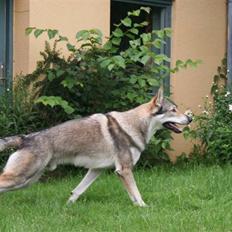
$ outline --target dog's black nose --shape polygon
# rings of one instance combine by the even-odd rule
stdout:
[[[192,121],[192,117],[191,117],[187,115],[186,116],[187,118],[189,123],[193,122]]]
[[[191,123],[193,119],[193,114],[191,110],[188,110],[184,113],[187,118],[189,124],[190,123]]]

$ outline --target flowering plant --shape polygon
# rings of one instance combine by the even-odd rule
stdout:
[[[185,137],[188,137],[201,140],[199,144],[195,145],[193,155],[200,152],[201,154],[206,155],[203,157],[219,162],[232,161],[232,93],[228,91],[226,86],[221,80],[217,79],[217,82],[213,81],[212,94],[212,98],[206,97],[203,106],[198,105],[202,111],[200,114],[195,116],[195,129],[186,128],[184,132]],[[221,72],[227,69],[222,66],[218,70]],[[223,80],[226,80],[226,74],[218,76],[223,76]]]

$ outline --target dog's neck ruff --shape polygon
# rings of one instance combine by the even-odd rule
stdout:
[[[124,149],[126,145],[127,146],[130,146],[135,147],[138,151],[142,152],[143,150],[143,148],[132,138],[130,134],[129,134],[122,128],[118,122],[112,115],[108,114],[106,114],[106,116],[108,120],[108,128],[113,141],[115,145],[115,146],[119,151]]]

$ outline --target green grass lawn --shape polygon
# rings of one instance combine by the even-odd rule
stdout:
[[[0,196],[0,232],[22,231],[35,232],[44,231],[44,232],[85,231],[89,232],[94,231],[163,231],[178,232],[182,231],[186,232],[199,231],[215,231],[219,232],[228,231],[232,231],[232,166],[227,165],[222,167],[217,166],[191,165],[186,165],[179,167],[164,165],[146,171],[140,170],[135,171],[137,182],[145,202],[150,206],[146,208],[140,208],[132,205],[118,178],[114,174],[104,173],[76,203],[70,206],[66,206],[66,200],[68,199],[70,191],[77,185],[84,173],[79,172],[47,179],[40,182],[24,190],[7,193]]]

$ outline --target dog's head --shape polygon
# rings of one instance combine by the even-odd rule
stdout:
[[[163,90],[161,87],[155,97],[154,96],[150,102],[149,101],[150,109],[151,119],[153,126],[155,130],[166,128],[176,133],[182,133],[182,129],[178,126],[181,125],[186,125],[192,122],[192,115],[191,111],[186,111],[185,113],[181,113],[177,108],[177,105],[164,97],[163,94]]]

